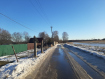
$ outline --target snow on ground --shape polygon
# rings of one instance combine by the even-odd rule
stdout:
[[[21,58],[27,56],[25,57],[29,57],[33,55],[34,50],[32,49],[33,50],[29,50],[17,53],[16,56],[17,54],[17,58]],[[6,55],[8,56],[4,56],[0,57],[0,61],[7,61],[12,62],[10,61],[15,61],[16,59],[15,55]],[[37,49],[38,53],[40,52],[40,49]]]
[[[91,53],[86,51],[85,53],[84,50],[76,47],[77,46],[69,45],[69,44],[65,44],[64,47],[68,48],[69,50],[71,50],[72,53],[74,53],[76,56],[78,56],[79,58],[86,62],[85,63],[87,63],[88,65],[91,66],[93,69],[97,71],[98,70],[98,71],[101,71],[103,74],[105,73],[105,60],[103,58],[96,55],[96,56],[93,56],[93,54],[90,53]],[[104,72],[104,73],[103,73]]]
[[[88,52],[93,55],[99,57],[103,58],[104,60],[105,58],[105,47],[93,46],[84,45],[80,44],[66,44],[72,46],[78,49],[82,50],[86,52]]]
[[[45,51],[43,52],[45,53],[41,53],[37,55],[37,58],[32,57],[30,58],[26,57],[19,59],[19,62],[17,63],[15,58],[15,61],[12,63],[6,64],[6,65],[1,67],[0,70],[0,79],[6,79],[4,78],[11,79],[20,79],[18,78],[22,75],[26,75],[25,74],[31,70],[29,69],[33,70],[32,69],[36,64],[37,66],[37,64],[40,60],[44,58],[45,55],[48,55],[48,52],[49,54],[51,49],[56,47],[57,45],[54,46],[49,48]],[[3,58],[4,61],[6,57],[7,56],[3,56],[3,57],[0,57],[1,61],[2,59]],[[30,50],[23,52],[26,53],[29,51],[29,52],[33,52],[33,50]],[[8,59],[10,61],[14,60],[11,56],[10,60]],[[22,53],[18,54],[21,55],[21,54]]]
[[[105,52],[105,44],[94,44],[82,43],[74,43],[75,46],[77,46],[91,50],[101,52]]]
[[[96,46],[101,47],[105,47],[105,44],[103,43],[85,43],[77,42],[73,42],[73,44],[78,44],[90,46]]]

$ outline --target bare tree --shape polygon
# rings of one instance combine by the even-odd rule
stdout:
[[[22,34],[19,32],[14,32],[12,35],[12,40],[15,42],[22,42]]]
[[[49,35],[45,32],[40,32],[39,35],[40,38],[43,38],[44,45],[45,44],[47,43],[49,39]]]
[[[63,32],[62,35],[63,41],[67,41],[68,40],[68,36],[67,32]]]
[[[58,42],[59,40],[58,31],[53,31],[53,40]]]
[[[0,28],[0,44],[7,44],[11,43],[11,34],[6,30]]]
[[[23,37],[25,41],[25,42],[29,42],[30,37],[28,33],[29,32],[23,32]]]

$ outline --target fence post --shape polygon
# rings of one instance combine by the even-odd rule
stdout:
[[[34,35],[34,57],[37,57],[37,43]]]
[[[18,63],[18,61],[15,51],[13,45],[12,47],[17,61]]]
[[[41,53],[43,53],[43,39],[41,42]]]
[[[55,41],[53,41],[53,46],[55,46]]]

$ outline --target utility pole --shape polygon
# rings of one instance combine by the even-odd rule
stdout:
[[[37,57],[37,43],[34,35],[34,57]]]
[[[53,41],[53,34],[52,29],[53,27],[51,25],[51,29],[52,37],[52,43]]]

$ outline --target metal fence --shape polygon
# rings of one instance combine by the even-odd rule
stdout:
[[[15,50],[16,53],[23,52],[21,51],[26,51],[27,49],[27,44],[17,44],[13,45],[0,45],[0,56],[10,55],[14,54],[12,47],[13,46]]]

